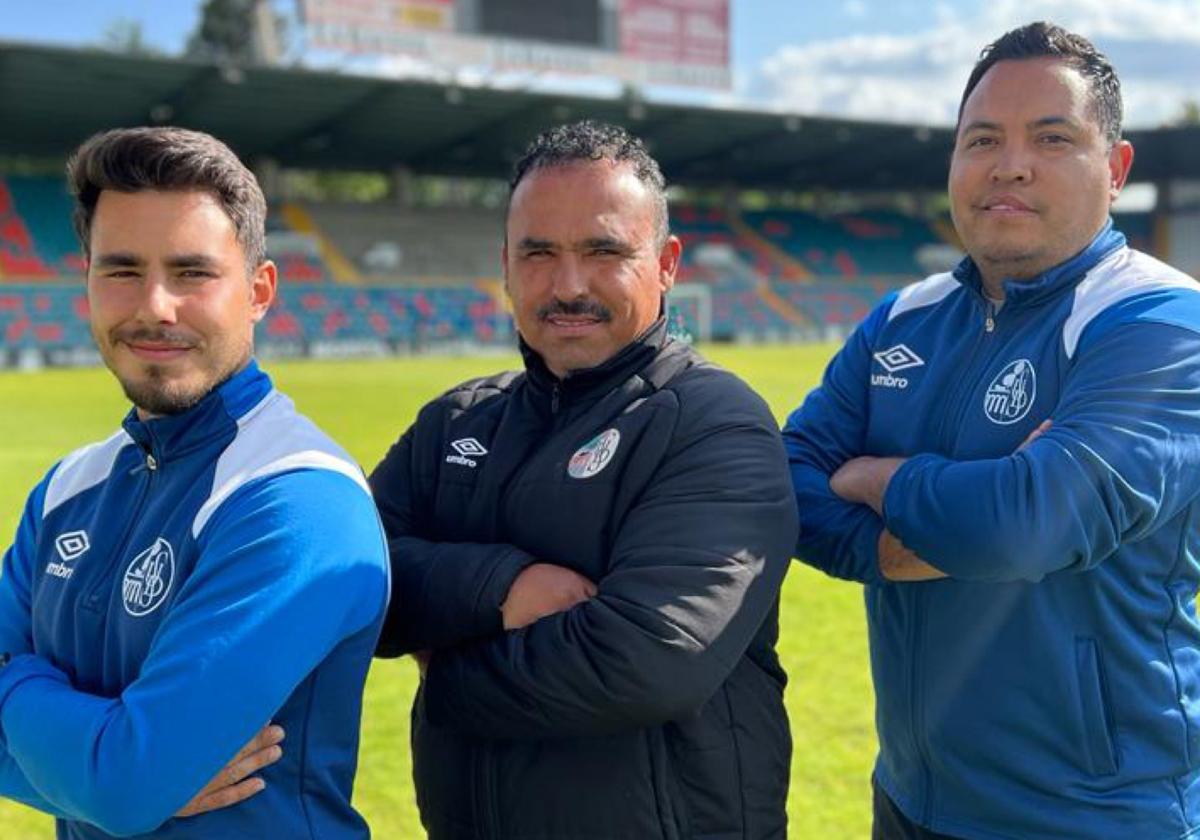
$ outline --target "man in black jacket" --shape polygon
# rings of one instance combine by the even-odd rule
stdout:
[[[480,838],[543,840],[695,838],[754,840],[785,837],[790,740],[783,700],[785,677],[775,653],[778,596],[797,526],[785,456],[770,410],[745,384],[667,336],[663,301],[674,280],[682,246],[668,231],[664,180],[641,143],[622,129],[586,122],[553,129],[536,139],[515,169],[506,225],[504,269],[526,369],[466,383],[427,405],[370,478],[390,541],[394,593],[378,654],[415,654],[425,669],[413,716],[414,775],[423,823],[433,840]]]

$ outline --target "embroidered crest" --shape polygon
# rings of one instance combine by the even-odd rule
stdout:
[[[173,549],[169,542],[160,537],[148,548],[136,556],[129,565],[124,575],[122,590],[125,609],[130,616],[139,617],[149,614],[162,604],[170,590],[174,575],[175,566]]]
[[[592,477],[605,468],[615,454],[620,442],[620,433],[616,428],[610,428],[580,447],[572,456],[568,465],[568,474],[574,479],[584,479]]]
[[[1036,372],[1029,359],[1018,359],[1005,366],[987,388],[984,401],[984,411],[989,420],[1000,425],[1009,425],[1019,421],[1027,415],[1036,396]]]

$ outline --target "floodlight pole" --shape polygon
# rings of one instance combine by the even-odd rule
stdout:
[[[270,0],[255,0],[254,7],[251,18],[253,30],[253,55],[256,64],[267,66],[274,66],[280,63],[280,43],[277,29],[275,13]]]

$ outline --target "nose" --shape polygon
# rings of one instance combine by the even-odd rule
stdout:
[[[152,271],[145,279],[142,285],[138,309],[138,319],[146,323],[163,324],[174,324],[177,319],[178,298],[172,290],[166,277]]]
[[[565,253],[555,266],[553,280],[553,291],[556,298],[563,301],[570,301],[586,296],[588,289],[588,283],[580,257],[573,253]]]
[[[1031,181],[1033,176],[1032,155],[1023,143],[1014,142],[1004,144],[995,160],[991,175],[992,181],[1000,183],[1025,183]]]

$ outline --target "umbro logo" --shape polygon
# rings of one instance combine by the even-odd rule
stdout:
[[[904,344],[899,344],[890,348],[874,353],[874,357],[887,372],[892,374],[910,368],[924,365],[926,363],[918,355]]]
[[[886,388],[903,389],[908,387],[909,381],[906,377],[894,376],[897,372],[925,365],[925,361],[904,344],[898,344],[890,348],[873,353],[873,357],[885,370],[886,374],[871,374],[871,385]]]
[[[61,534],[55,540],[55,549],[62,561],[51,561],[45,568],[46,574],[65,580],[69,579],[73,575],[74,569],[67,564],[81,556],[89,550],[90,544],[86,531],[80,530]]]
[[[64,562],[71,562],[89,550],[90,544],[86,531],[79,530],[60,534],[55,541],[55,546],[59,555]]]
[[[478,466],[477,458],[487,455],[488,451],[476,438],[468,437],[451,442],[450,447],[454,450],[455,454],[446,455],[445,462],[473,468]]]

